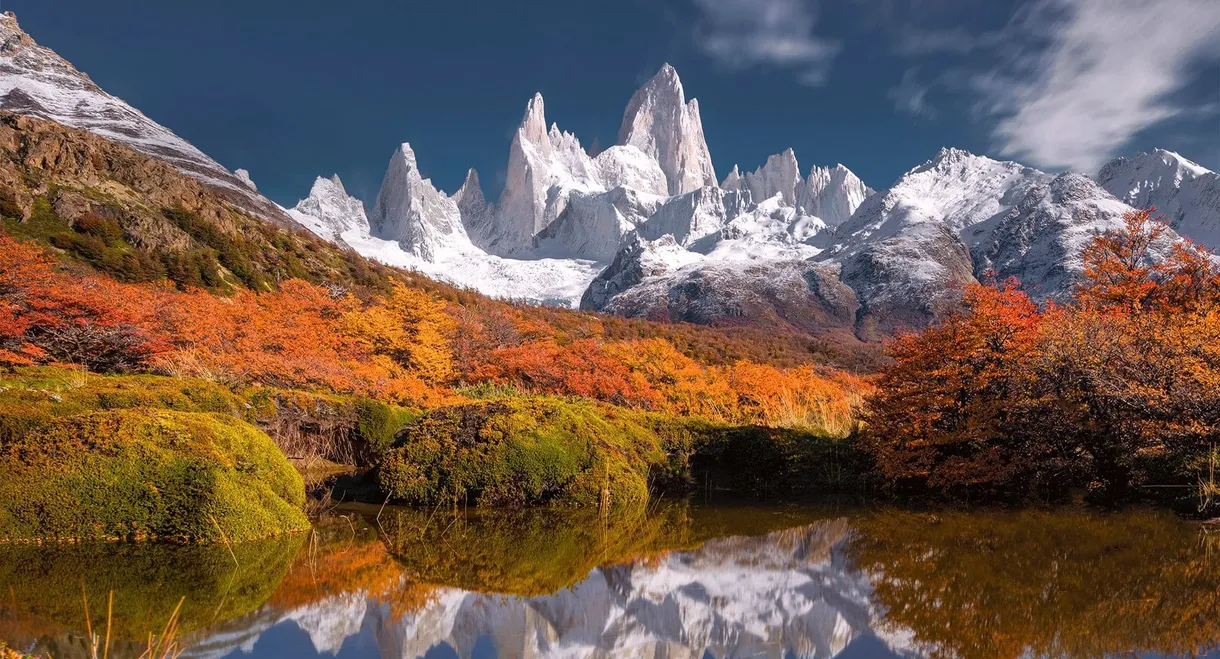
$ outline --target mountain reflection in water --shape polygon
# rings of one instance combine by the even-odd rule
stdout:
[[[67,558],[82,548],[56,550],[59,559],[38,548],[0,548],[0,573],[14,599],[0,622],[0,638],[23,648],[34,642],[58,659],[85,655],[71,603],[58,607],[40,601],[38,583],[89,585],[92,593],[114,587],[117,609],[135,615],[140,601],[163,602],[185,587],[197,604],[184,618],[189,658],[333,657],[360,659],[428,657],[1028,657],[1185,656],[1215,652],[1220,642],[1220,542],[1202,527],[1161,512],[1133,511],[1106,515],[1081,511],[956,513],[795,507],[716,507],[669,503],[638,514],[603,520],[591,513],[544,511],[450,514],[408,510],[345,507],[318,523],[316,534],[239,555],[239,569],[205,560],[145,556],[146,551],[128,547],[109,561],[131,563],[131,569],[106,568],[107,559],[95,553],[85,565]],[[135,622],[118,621],[124,632],[159,622],[153,608]],[[177,568],[190,572],[190,585],[179,584],[171,575]]]

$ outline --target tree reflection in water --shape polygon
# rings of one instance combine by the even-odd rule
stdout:
[[[230,555],[205,552],[206,565],[181,559],[196,553],[141,546],[56,548],[12,547],[0,551],[0,587],[18,597],[0,611],[0,640],[60,650],[53,656],[75,656],[81,633],[74,590],[83,578],[94,593],[102,586],[127,594],[116,601],[116,630],[137,634],[156,614],[141,607],[180,596],[185,578],[193,598],[188,657],[257,659],[287,655],[381,659],[420,656],[440,649],[464,658],[491,648],[496,656],[845,657],[902,656],[1015,658],[1192,655],[1220,647],[1220,540],[1165,512],[1140,510],[1106,514],[1077,510],[1002,512],[922,512],[818,506],[774,507],[708,506],[671,502],[607,520],[592,512],[558,510],[460,513],[353,507],[322,520],[311,535],[275,552],[255,545],[239,551],[241,579],[203,577],[234,574]]]

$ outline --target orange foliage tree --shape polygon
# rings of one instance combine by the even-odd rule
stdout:
[[[883,372],[870,405],[861,445],[875,460],[879,472],[893,483],[935,488],[1041,489],[1058,490],[1079,485],[1115,495],[1150,479],[1182,481],[1220,441],[1220,267],[1209,252],[1188,242],[1153,250],[1167,230],[1148,210],[1128,214],[1121,229],[1097,235],[1084,252],[1084,271],[1072,301],[1038,310],[1014,282],[968,288],[962,310],[937,327],[899,339],[890,347],[895,362]]]

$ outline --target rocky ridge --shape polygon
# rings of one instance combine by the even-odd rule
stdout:
[[[0,16],[0,109],[48,120],[73,128],[83,129],[169,163],[207,186],[218,196],[245,212],[265,220],[286,224],[292,221],[275,203],[258,194],[248,174],[232,173],[194,146],[120,99],[106,93],[87,76],[50,49],[39,45],[21,29],[14,14],[8,11]]]

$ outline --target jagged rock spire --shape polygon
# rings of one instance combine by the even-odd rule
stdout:
[[[617,143],[621,145],[632,145],[657,160],[666,175],[670,194],[682,194],[706,186],[717,186],[714,168],[704,135],[697,100],[686,102],[683,88],[676,70],[666,63],[653,78],[633,95],[625,112]]]

